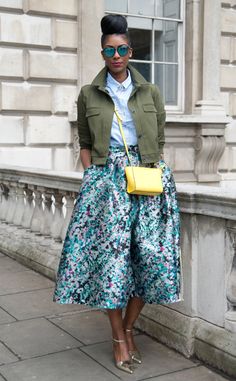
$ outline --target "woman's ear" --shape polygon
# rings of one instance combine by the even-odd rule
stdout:
[[[129,58],[131,58],[133,54],[133,49],[131,47],[129,50]]]

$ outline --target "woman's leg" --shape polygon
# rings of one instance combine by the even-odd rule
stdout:
[[[126,309],[125,315],[123,321],[123,326],[124,330],[129,329],[127,330],[132,330],[133,326],[141,311],[145,304],[145,303],[141,298],[137,297],[132,297],[134,298],[130,298],[128,303]],[[125,331],[127,343],[128,345],[128,349],[132,351],[137,349],[137,348],[134,342],[132,331]]]
[[[114,347],[113,345],[115,360],[118,361],[125,361],[130,360],[130,357],[126,341],[126,336],[123,329],[122,313],[122,309],[107,309],[107,311],[111,326],[112,330],[112,337],[115,339],[119,340],[123,340],[125,341],[120,343],[114,342],[113,341]]]

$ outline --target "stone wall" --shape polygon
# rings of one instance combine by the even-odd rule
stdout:
[[[75,124],[70,123],[72,114],[72,120],[77,119],[75,102],[81,85],[89,83],[101,66],[102,61],[99,57],[100,45],[100,30],[99,21],[103,13],[103,0],[96,0],[89,2],[82,0],[0,0],[0,163],[4,164],[24,166],[48,170],[70,171],[76,167],[77,154],[75,137],[76,133]]]
[[[236,180],[236,0],[226,0],[221,2],[222,3],[221,22],[222,20],[221,30],[222,34],[221,39],[221,94],[227,113],[232,118],[226,129],[225,137],[226,139],[226,148],[220,163],[220,167],[223,179],[229,180],[232,179]]]
[[[236,376],[236,281],[236,224],[235,191],[226,188],[199,186],[187,184],[180,184],[177,186],[181,210],[183,275],[184,283],[184,300],[177,303],[165,305],[146,305],[141,313],[137,326],[163,342],[188,356],[194,355],[207,363],[224,371],[232,376]]]
[[[81,86],[90,82],[97,72],[103,65],[100,54],[100,19],[104,14],[103,0],[94,0],[90,2],[83,0],[41,0],[0,0],[0,165],[4,164],[24,166],[38,169],[66,171],[80,170],[78,137],[76,125],[77,111],[75,102]],[[225,1],[221,7],[220,0],[206,0],[200,3],[193,0],[186,0],[185,33],[187,37],[185,43],[185,104],[181,114],[167,114],[165,157],[175,173],[178,182],[200,182],[219,183],[221,177],[218,173],[219,160],[224,179],[236,179],[236,142],[234,123],[230,124],[226,131],[227,146],[224,154],[221,158],[225,146],[224,131],[226,120],[222,102],[232,111],[228,112],[234,117],[236,99],[233,73],[235,69],[235,38],[234,19],[236,12],[235,1]],[[220,16],[222,16],[222,90],[220,99],[220,69],[219,64]]]
[[[47,1],[27,0],[0,0],[0,139],[0,162],[44,169],[67,170],[71,168],[73,164],[72,137],[70,124],[68,120],[67,112],[72,106],[76,98],[78,77],[78,58],[77,51],[78,43],[77,0],[53,0]]]

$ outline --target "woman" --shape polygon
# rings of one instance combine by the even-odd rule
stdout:
[[[141,363],[141,355],[135,344],[132,332],[133,326],[145,303],[171,303],[181,300],[181,279],[179,241],[179,216],[174,179],[170,170],[162,159],[164,142],[164,134],[165,112],[158,88],[145,80],[129,63],[132,54],[125,17],[118,15],[107,15],[101,20],[102,36],[102,55],[106,65],[98,74],[91,84],[83,87],[78,98],[78,126],[82,163],[85,169],[83,180],[71,217],[64,243],[58,270],[55,290],[53,300],[59,303],[78,303],[106,309],[111,323],[115,364],[120,369],[129,373],[133,373],[133,362]],[[164,191],[160,196],[141,196],[131,195],[126,192],[126,182],[124,169],[128,161],[114,108],[121,118],[125,135],[133,165],[152,166],[157,163],[162,167],[163,172],[162,176]],[[122,310],[126,306],[124,318],[122,320]]]

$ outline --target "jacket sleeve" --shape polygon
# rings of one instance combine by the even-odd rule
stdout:
[[[78,126],[79,144],[81,149],[90,149],[91,151],[92,145],[91,137],[90,133],[89,128],[87,121],[86,114],[86,106],[85,99],[83,91],[83,88],[82,88],[78,97],[77,104],[77,122]]]
[[[163,101],[158,88],[156,85],[153,85],[152,90],[153,88],[153,98],[155,106],[157,110],[157,114],[158,132],[158,141],[160,152],[161,153],[163,153],[163,150],[165,142],[165,137],[164,130],[166,117],[166,113],[164,107]]]

